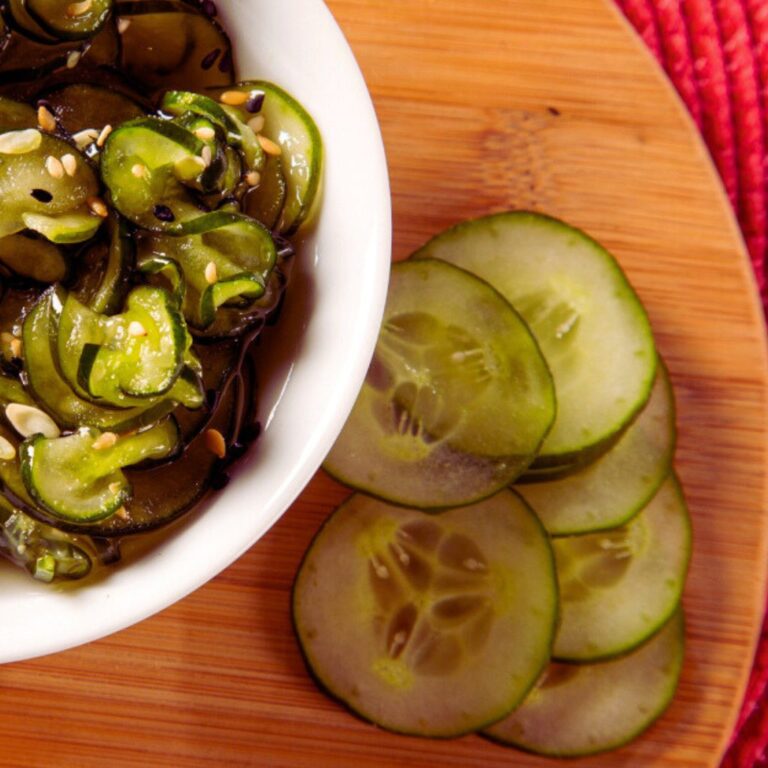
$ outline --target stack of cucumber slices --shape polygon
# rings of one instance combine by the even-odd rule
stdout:
[[[0,9],[0,554],[44,581],[81,578],[96,564],[115,561],[121,538],[161,528],[191,509],[207,491],[225,485],[229,466],[257,435],[254,341],[267,323],[276,319],[295,249],[290,238],[309,223],[318,201],[323,149],[317,127],[302,105],[275,83],[237,79],[231,45],[210,0],[7,0]]]
[[[296,576],[293,597],[294,626],[309,668],[322,687],[358,714],[383,728],[403,733],[446,738],[476,731],[499,743],[548,756],[579,756],[618,748],[644,731],[663,713],[674,695],[683,662],[684,622],[681,598],[691,550],[691,526],[681,487],[674,472],[675,412],[670,378],[658,354],[646,312],[615,259],[588,235],[555,219],[529,212],[508,212],[462,223],[435,237],[406,261],[395,264],[381,331],[369,372],[349,419],[325,463],[326,471],[357,491],[333,513],[315,537]]]

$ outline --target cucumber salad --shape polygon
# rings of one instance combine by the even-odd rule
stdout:
[[[293,97],[273,82],[238,79],[230,43],[209,0],[5,0],[0,11],[0,554],[41,581],[78,579],[120,557],[120,538],[157,529],[191,509],[209,490],[224,487],[229,464],[243,454],[260,430],[255,415],[255,341],[264,326],[275,321],[289,274],[295,233],[309,224],[319,197],[323,147],[313,119]]]
[[[382,327],[369,371],[350,417],[325,462],[325,470],[354,491],[316,533],[295,578],[292,606],[295,631],[309,670],[322,688],[358,715],[386,729],[412,735],[445,738],[476,732],[498,743],[549,756],[574,757],[616,749],[646,730],[670,705],[681,673],[684,645],[683,591],[691,552],[691,525],[681,486],[673,467],[676,433],[673,391],[644,307],[614,257],[586,233],[539,213],[512,211],[463,222],[434,237],[407,260],[394,264]]]

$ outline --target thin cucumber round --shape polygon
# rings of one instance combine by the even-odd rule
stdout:
[[[249,97],[243,106],[236,108],[242,121],[246,122],[257,115],[265,118],[261,133],[276,144],[279,148],[285,184],[285,200],[275,226],[276,230],[287,236],[295,233],[301,224],[310,222],[319,194],[323,162],[323,146],[317,126],[302,105],[283,89],[272,83],[264,81],[247,81],[225,90],[244,92]]]
[[[650,399],[641,414],[622,435],[618,442],[597,460],[582,470],[561,479],[542,482],[518,484],[517,490],[535,510],[548,532],[553,535],[571,535],[615,528],[625,523],[649,502],[669,473],[674,452],[676,431],[673,393],[666,368],[662,363],[658,368],[657,377]]]
[[[324,464],[327,471],[350,486],[399,504],[438,509],[468,503],[490,495],[513,480],[530,464],[554,418],[555,404],[551,377],[532,335],[512,307],[488,284],[465,271],[439,260],[404,261],[393,266],[384,320],[372,363],[351,415]]]
[[[615,259],[599,244],[584,233],[553,218],[530,212],[506,212],[462,223],[432,239],[412,257],[443,259],[474,273],[491,283],[522,314],[540,345],[554,378],[558,405],[557,418],[533,466],[558,466],[600,453],[615,440],[645,405],[654,381],[657,359],[652,331],[644,309]]]
[[[647,506],[626,525],[611,531],[553,539],[560,593],[561,618],[552,656],[561,660],[585,662],[609,658],[630,651],[656,632],[673,613],[681,597],[691,552],[691,524],[681,488],[675,476],[670,475]]]
[[[435,737],[450,737],[473,731],[505,716],[522,700],[548,663],[551,639],[556,624],[557,596],[550,545],[538,520],[523,501],[510,491],[503,491],[489,500],[434,516],[356,494],[335,511],[313,541],[298,572],[293,593],[293,617],[300,644],[314,676],[333,695],[363,717],[389,730]]]
[[[520,707],[507,718],[485,730],[483,735],[499,742],[551,757],[577,757],[613,750],[633,740],[648,728],[667,708],[675,692],[682,667],[684,648],[684,621],[682,609],[678,609],[662,630],[632,653],[610,661],[578,665],[553,663]]]

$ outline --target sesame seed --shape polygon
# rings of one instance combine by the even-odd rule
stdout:
[[[127,30],[131,23],[130,19],[120,17],[117,21],[117,30],[119,34],[123,34]]]
[[[166,222],[172,222],[175,220],[175,216],[172,210],[167,205],[157,204],[153,208],[153,214],[158,220]]]
[[[249,96],[247,92],[230,90],[222,93],[220,97],[220,102],[230,106],[240,106],[244,104],[248,101]]]
[[[98,451],[107,449],[113,447],[117,441],[117,435],[112,432],[103,432],[92,444],[92,449]]]
[[[82,56],[82,52],[76,50],[70,52],[67,57],[66,66],[69,70],[75,68],[78,64]]]
[[[108,209],[104,201],[97,197],[92,196],[87,198],[87,205],[92,213],[102,218],[106,218],[109,213]]]
[[[137,178],[142,178],[146,176],[147,172],[147,167],[141,163],[137,163],[132,166],[131,171],[132,175]]]
[[[142,337],[147,335],[147,330],[141,322],[137,321],[131,321],[128,326],[127,332],[129,336],[134,337]]]
[[[203,147],[201,153],[201,157],[206,166],[206,167],[210,165],[212,161],[212,152],[211,147],[207,145]]]
[[[103,128],[97,138],[96,143],[98,147],[103,147],[104,144],[107,138],[113,130],[111,125],[107,124]]]
[[[67,175],[71,177],[75,175],[77,171],[77,161],[74,155],[70,153],[67,153],[60,158],[63,167]]]
[[[44,189],[38,188],[34,188],[30,194],[33,198],[40,202],[45,203],[49,203],[53,200],[53,195],[48,191]]]
[[[280,146],[268,138],[260,134],[257,137],[258,141],[265,153],[276,156],[281,155],[282,151]]]
[[[23,437],[29,437],[34,434],[42,434],[50,439],[60,436],[60,431],[58,427],[48,414],[35,407],[17,403],[9,403],[5,409],[5,414],[12,427]]]
[[[208,429],[205,434],[205,444],[208,450],[221,459],[225,458],[226,454],[226,443],[222,434],[217,429]]]
[[[247,184],[252,187],[258,186],[259,182],[260,184],[261,177],[260,173],[256,171],[252,171],[247,173],[245,177]]]
[[[202,126],[194,131],[195,136],[201,140],[205,141],[209,141],[215,139],[215,130],[211,127],[206,126]]]
[[[37,118],[39,126],[43,131],[51,133],[55,131],[57,127],[57,124],[54,116],[46,106],[40,105],[37,111]]]
[[[93,0],[83,0],[80,2],[75,2],[68,5],[66,11],[66,15],[72,18],[84,15],[90,10],[93,4]]]
[[[37,129],[24,129],[22,130],[10,131],[0,134],[0,153],[5,154],[23,154],[38,149],[42,141],[42,134]]]
[[[202,69],[207,70],[211,69],[215,63],[221,52],[221,48],[217,48],[207,53],[201,61],[200,65]]]
[[[22,351],[22,344],[21,340],[17,338],[13,338],[10,343],[10,347],[12,355],[17,359],[21,359]]]
[[[119,517],[124,520],[126,520],[130,518],[129,512],[127,510],[124,506],[122,506],[116,510],[115,515]]]
[[[12,443],[7,438],[0,436],[0,460],[6,461],[10,461],[14,459],[16,455],[16,450]]]
[[[265,123],[265,119],[263,115],[257,115],[248,120],[247,124],[250,129],[255,133],[259,133],[263,130]]]
[[[249,95],[249,97],[245,105],[245,109],[250,113],[258,113],[262,108],[266,94],[262,91],[252,91]]]
[[[217,269],[216,265],[212,260],[206,265],[204,275],[207,283],[212,285],[216,283],[218,279]]]
[[[109,491],[113,494],[117,494],[121,489],[122,488],[122,484],[116,481],[117,482],[110,483],[108,487]]]
[[[73,134],[72,138],[79,149],[83,149],[83,148],[97,139],[100,133],[95,129],[89,129],[85,129]]]
[[[63,178],[65,174],[64,168],[60,160],[53,156],[49,155],[46,159],[45,164],[46,169],[50,176],[57,179]]]

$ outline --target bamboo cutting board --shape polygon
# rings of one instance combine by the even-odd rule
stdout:
[[[761,313],[736,225],[702,144],[665,80],[612,6],[600,0],[333,0],[328,3],[352,44],[370,86],[383,129],[393,189],[395,258],[403,257],[432,234],[459,219],[513,207],[531,207],[564,218],[594,234],[618,256],[646,304],[676,387],[680,432],[677,463],[694,519],[695,548],[685,600],[688,617],[688,653],[680,692],[666,716],[632,747],[582,764],[600,766],[716,766],[734,724],[761,622],[766,572],[766,355]],[[292,577],[311,536],[345,491],[319,473],[289,512],[250,552],[208,585],[160,615],[102,641],[64,653],[0,668],[0,765],[87,768],[91,766],[335,766],[355,768],[374,766],[544,766],[553,764],[472,737],[445,743],[385,734],[361,722],[322,696],[307,677],[290,629],[289,594]]]

